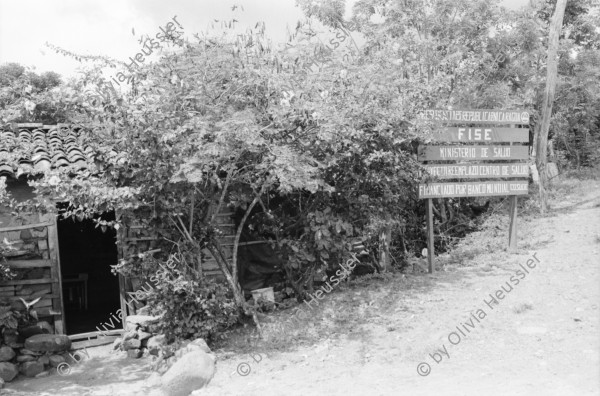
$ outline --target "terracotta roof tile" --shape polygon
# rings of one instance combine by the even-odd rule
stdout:
[[[63,125],[21,124],[14,124],[10,127],[0,127],[0,176],[8,175],[14,177],[24,174],[31,174],[42,173],[47,170],[62,168],[69,169],[74,172],[83,169],[89,169],[93,167],[93,150],[88,146],[83,144],[76,129]]]

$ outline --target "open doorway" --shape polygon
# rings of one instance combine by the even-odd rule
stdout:
[[[111,265],[117,264],[116,231],[109,228],[104,231],[89,219],[81,221],[71,218],[58,220],[58,233],[66,329],[69,335],[95,331],[97,327],[113,314],[120,308],[119,289],[118,277],[111,273]],[[114,212],[101,216],[105,220],[115,220]]]

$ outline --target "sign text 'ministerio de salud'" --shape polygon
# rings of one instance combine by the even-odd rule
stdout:
[[[451,146],[431,145],[429,146],[419,146],[418,153],[418,160],[423,161],[452,160],[519,160],[528,159],[529,154],[529,150],[527,146],[471,146],[467,145],[461,146]]]

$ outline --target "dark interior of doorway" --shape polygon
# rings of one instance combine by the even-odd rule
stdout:
[[[96,223],[92,219],[79,220],[72,218],[58,220],[58,233],[65,318],[67,334],[78,334],[103,329],[102,325],[120,308],[118,277],[111,272],[111,265],[117,264],[116,232],[112,229],[108,228],[103,231],[101,227],[96,227]],[[114,213],[108,213],[97,217],[105,220],[114,220]],[[115,328],[121,328],[121,323],[115,323]],[[87,295],[87,308],[84,296]]]

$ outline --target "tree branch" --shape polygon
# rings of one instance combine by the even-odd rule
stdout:
[[[233,278],[237,280],[237,253],[239,246],[239,242],[244,225],[254,207],[258,202],[267,184],[266,182],[265,182],[258,193],[256,193],[255,197],[251,203],[248,207],[238,227],[234,241],[232,256],[232,272]]]
[[[195,196],[195,187],[194,187],[191,192],[191,196],[192,196],[191,200],[190,217],[189,233],[192,234],[193,234],[192,229],[193,231],[193,218],[194,214]]]
[[[226,193],[232,176],[233,171],[228,171],[227,174],[224,186],[216,209],[213,213],[210,220],[210,224],[212,224],[213,223],[216,216],[220,211],[225,198]]]

